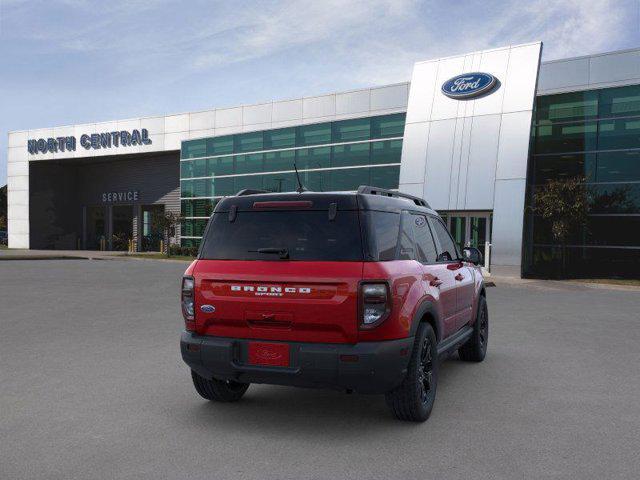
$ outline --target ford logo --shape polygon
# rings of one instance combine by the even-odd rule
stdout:
[[[443,94],[451,98],[458,99],[465,99],[479,96],[490,91],[495,87],[497,80],[493,75],[487,73],[475,72],[473,73],[468,73],[456,76],[446,81],[441,88]]]
[[[205,313],[211,313],[215,312],[215,307],[211,305],[205,304],[200,307],[201,311]]]

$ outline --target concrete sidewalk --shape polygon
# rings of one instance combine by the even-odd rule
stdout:
[[[71,259],[89,259],[94,260],[117,259],[128,258],[127,252],[119,251],[100,251],[78,250],[39,250],[17,249],[0,249],[0,261],[5,260],[48,260]]]

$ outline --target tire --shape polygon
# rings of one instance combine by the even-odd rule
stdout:
[[[475,362],[480,362],[484,360],[487,351],[489,328],[488,310],[486,300],[484,296],[479,296],[478,309],[476,322],[474,323],[472,335],[466,343],[458,349],[460,359],[464,361]]]
[[[426,323],[421,323],[417,332],[411,357],[409,363],[407,375],[400,386],[385,395],[387,404],[397,419],[406,421],[423,422],[428,419],[432,410],[436,395],[438,364],[436,336],[431,326]]]
[[[209,380],[199,375],[193,369],[191,373],[194,386],[199,395],[208,400],[220,402],[234,402],[239,400],[248,389],[249,384],[230,381],[224,381],[213,379]]]

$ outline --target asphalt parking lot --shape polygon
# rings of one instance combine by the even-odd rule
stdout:
[[[465,364],[452,357],[441,369],[437,400],[431,419],[423,424],[402,423],[391,417],[381,396],[346,395],[336,392],[253,385],[240,403],[230,405],[210,404],[196,395],[186,366],[181,361],[178,344],[182,324],[178,301],[179,279],[187,264],[140,260],[0,261],[0,479],[94,479],[115,478],[148,479],[227,478],[276,479],[391,479],[638,478],[640,460],[640,292],[550,282],[504,285],[489,289],[490,337],[488,358],[481,364]]]

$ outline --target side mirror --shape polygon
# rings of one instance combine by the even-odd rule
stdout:
[[[465,247],[462,252],[462,256],[464,261],[472,263],[475,265],[483,265],[483,256],[481,252],[477,248],[473,247]]]

